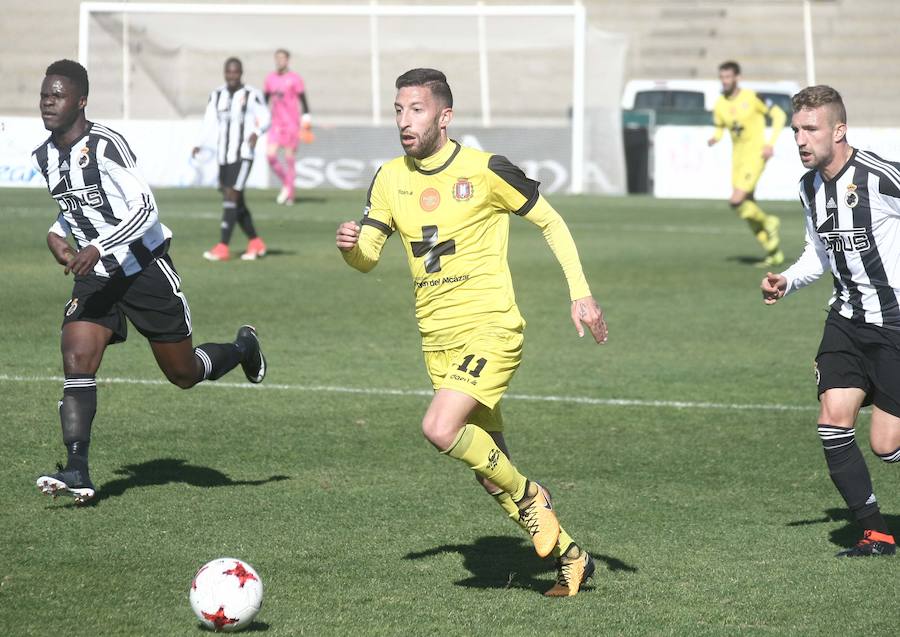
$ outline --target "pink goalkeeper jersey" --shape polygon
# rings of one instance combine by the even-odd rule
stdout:
[[[263,92],[269,97],[272,122],[272,128],[289,129],[299,130],[300,106],[299,96],[305,91],[303,79],[296,73],[291,70],[281,74],[272,71],[266,78]]]

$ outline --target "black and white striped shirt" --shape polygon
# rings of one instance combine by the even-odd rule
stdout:
[[[800,198],[806,212],[806,247],[799,259],[783,273],[788,283],[787,293],[803,287],[816,280],[829,267],[833,275],[834,291],[829,305],[844,317],[900,330],[900,163],[887,161],[868,151],[854,150],[847,164],[832,180],[825,181],[817,170],[810,171],[800,180]]]
[[[91,244],[96,247],[101,257],[94,269],[95,274],[105,278],[118,273],[129,275],[137,273],[166,250],[165,243],[172,233],[159,221],[155,198],[136,165],[136,157],[123,137],[118,133],[97,123],[89,122],[85,134],[69,148],[58,147],[51,137],[33,152],[32,157],[35,167],[46,180],[51,196],[57,201],[60,211],[49,231],[65,238],[72,233],[80,250]]]
[[[270,115],[262,94],[256,89],[245,84],[232,93],[225,84],[210,93],[204,119],[202,145],[215,137],[217,146],[217,157],[219,165],[233,164],[246,159],[253,160],[254,153],[247,141],[252,134],[259,136],[268,129],[270,122]]]

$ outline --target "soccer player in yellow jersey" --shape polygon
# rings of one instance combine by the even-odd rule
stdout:
[[[776,105],[767,106],[754,91],[740,88],[738,84],[741,71],[737,62],[728,61],[719,65],[719,78],[722,84],[722,94],[715,104],[713,113],[715,132],[708,142],[711,147],[722,138],[725,129],[729,129],[733,146],[732,182],[733,188],[730,204],[748,224],[767,255],[760,265],[766,267],[781,264],[785,259],[780,247],[779,231],[780,221],[778,217],[766,213],[755,203],[754,190],[768,159],[773,155],[773,147],[785,125],[787,117],[783,110]],[[770,139],[765,138],[765,115],[772,118],[772,129]]]
[[[376,266],[386,239],[396,231],[404,244],[415,288],[417,317],[427,367],[435,393],[422,422],[423,434],[438,450],[470,466],[479,482],[507,513],[529,533],[539,556],[554,555],[558,561],[557,581],[546,596],[574,596],[594,571],[593,559],[560,526],[547,489],[523,476],[509,460],[499,402],[521,360],[524,322],[516,304],[506,256],[510,218],[515,215],[537,224],[561,265],[569,286],[572,319],[580,337],[586,325],[598,344],[607,341],[607,324],[585,281],[574,242],[562,218],[539,193],[538,185],[504,157],[462,146],[448,137],[447,128],[453,117],[452,94],[444,73],[433,69],[413,69],[396,80],[396,121],[405,154],[381,166],[371,185],[362,221],[341,223],[335,241],[348,265],[366,273]]]

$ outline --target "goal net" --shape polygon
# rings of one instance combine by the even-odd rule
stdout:
[[[91,117],[122,120],[124,130],[141,130],[136,138],[160,139],[149,131],[150,122],[169,122],[180,138],[201,118],[209,91],[222,84],[223,60],[234,55],[243,60],[244,82],[261,89],[265,75],[273,69],[273,50],[283,48],[291,52],[291,68],[304,77],[317,140],[298,152],[298,186],[366,187],[379,162],[401,153],[393,123],[394,78],[412,67],[434,67],[445,72],[455,96],[452,138],[505,155],[543,183],[545,192],[623,192],[625,179],[618,106],[624,63],[625,39],[588,28],[582,5],[554,6],[426,5],[278,5],[118,3],[82,3],[78,54],[92,75]],[[257,186],[268,184],[264,166],[254,166]]]

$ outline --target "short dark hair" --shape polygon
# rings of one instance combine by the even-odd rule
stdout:
[[[718,68],[719,72],[727,70],[733,71],[735,75],[741,75],[741,70],[740,66],[737,62],[732,60],[728,60],[720,64]]]
[[[425,86],[429,88],[434,96],[441,101],[448,107],[453,108],[453,98],[452,93],[444,73],[436,69],[424,68],[416,68],[408,71],[398,77],[394,85],[398,90],[405,87]]]
[[[243,66],[241,60],[236,57],[230,57],[226,59],[223,68],[227,68],[230,64],[237,64],[243,71]]]
[[[275,54],[279,54],[279,53],[283,54],[287,57],[289,58],[290,57],[290,53],[287,49],[283,48],[280,48],[276,49]]]
[[[818,85],[804,88],[792,97],[792,108],[795,113],[805,108],[813,109],[823,106],[827,106],[831,114],[832,124],[847,123],[847,113],[841,95],[836,89],[826,85]]]
[[[67,59],[61,59],[50,64],[46,69],[45,76],[56,75],[65,77],[73,83],[79,92],[81,96],[88,96],[89,90],[89,85],[88,74],[85,68],[79,63],[75,61]]]

